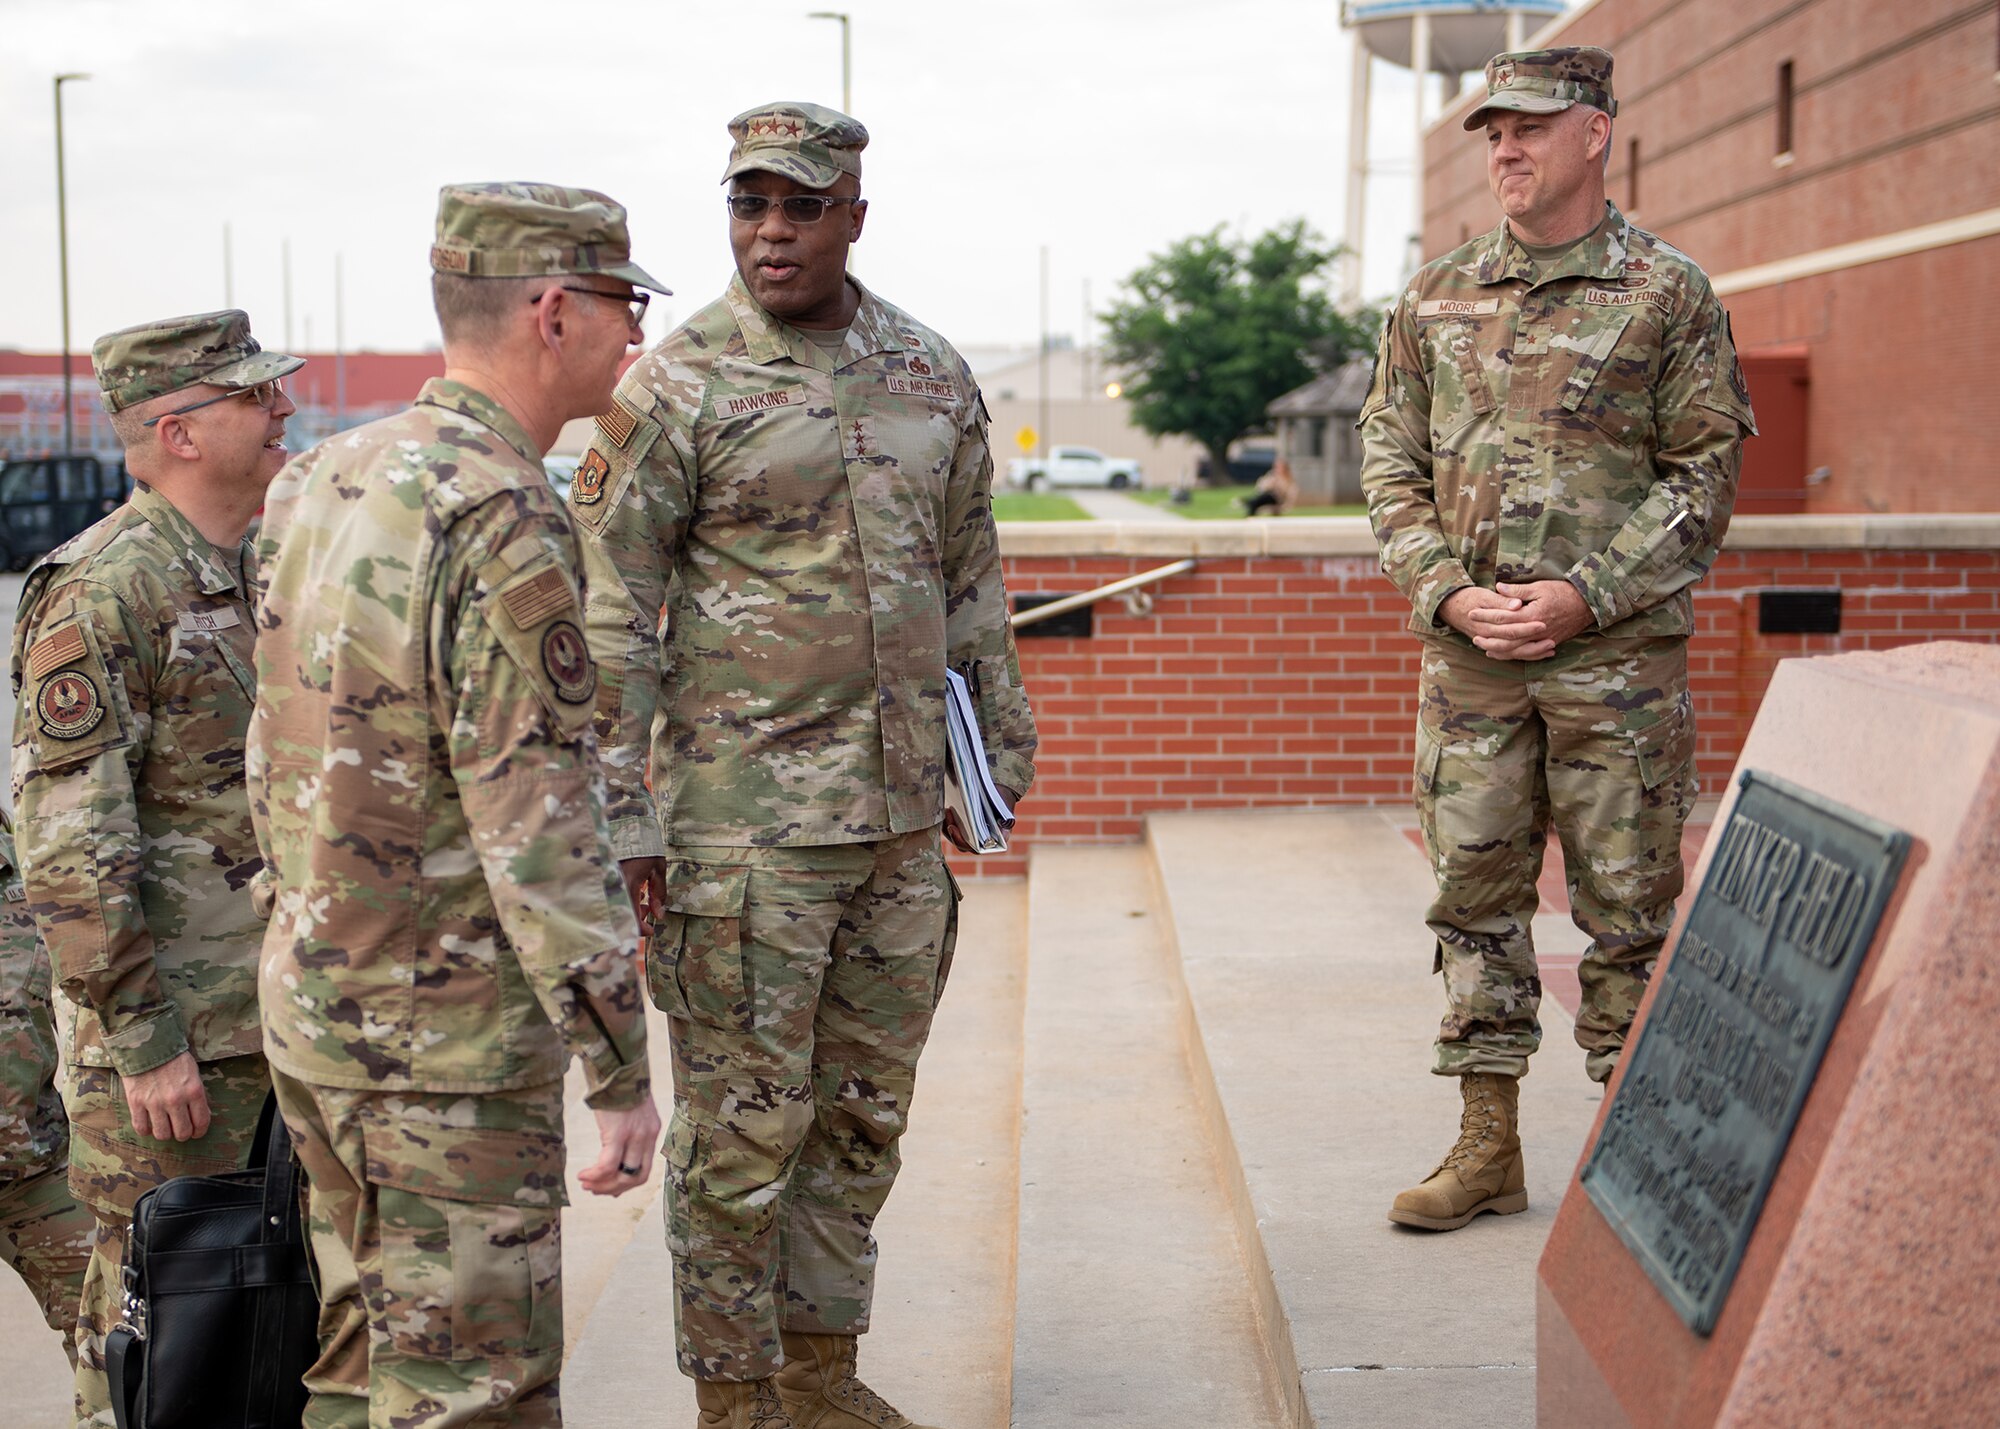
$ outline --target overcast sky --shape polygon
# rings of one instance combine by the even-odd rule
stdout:
[[[696,5],[666,0],[602,0],[570,5],[488,0],[0,0],[0,269],[8,273],[0,345],[52,351],[60,340],[51,76],[75,70],[94,77],[64,86],[73,346],[136,320],[225,306],[223,225],[233,236],[233,296],[268,347],[285,342],[281,244],[291,242],[294,346],[333,346],[335,254],[344,260],[346,346],[403,351],[435,345],[426,260],[440,183],[525,178],[603,189],[631,209],[636,259],[676,291],[653,308],[678,321],[714,298],[731,274],[720,185],[730,115],[775,98],[840,103],[840,26],[806,17],[813,2]],[[1175,239],[1219,224],[1252,232],[1301,215],[1330,238],[1343,235],[1350,50],[1333,0],[1011,0],[986,5],[845,0],[853,21],[853,109],[873,136],[863,164],[870,219],[855,260],[861,278],[963,347],[1034,342],[1038,330],[1039,248],[1050,248],[1052,331],[1077,334],[1085,284],[1101,309],[1132,270]],[[1396,286],[1409,219],[1413,92],[1409,75],[1376,65],[1374,133],[1381,175],[1371,184],[1367,292],[1378,297]]]

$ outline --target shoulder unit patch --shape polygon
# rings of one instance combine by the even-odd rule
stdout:
[[[571,500],[574,505],[590,505],[602,499],[610,472],[606,458],[594,446],[587,451],[572,480]]]
[[[597,686],[596,670],[581,631],[569,620],[558,620],[549,627],[541,641],[542,664],[559,699],[571,705],[581,705],[590,701]]]
[[[96,727],[104,716],[103,698],[94,681],[89,675],[77,670],[64,670],[44,682],[36,698],[36,712],[41,729],[52,737],[63,740],[79,739]]]

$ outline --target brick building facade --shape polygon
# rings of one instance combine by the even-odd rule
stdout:
[[[1593,0],[1540,33],[1537,44],[1596,44],[1614,52],[1619,103],[1608,182],[1611,198],[1638,223],[1689,253],[1708,271],[1728,304],[1766,433],[1751,450],[1769,484],[1795,497],[1791,508],[1815,512],[2000,510],[2000,466],[1991,447],[2000,424],[2000,54],[2000,3],[1974,0]],[[1460,129],[1477,87],[1426,134],[1425,256],[1436,257],[1498,222],[1484,172],[1484,138]],[[1782,409],[1798,376],[1805,378],[1796,434]],[[1796,455],[1778,449],[1798,435]]]

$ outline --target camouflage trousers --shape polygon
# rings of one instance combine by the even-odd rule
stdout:
[[[104,1067],[72,1067],[63,1092],[72,1130],[69,1187],[96,1221],[91,1255],[82,1286],[76,1332],[78,1425],[106,1429],[114,1425],[104,1358],[104,1339],[122,1320],[122,1274],[131,1216],[143,1192],[179,1175],[213,1175],[244,1167],[270,1083],[264,1057],[254,1054],[199,1064],[211,1114],[211,1127],[203,1137],[185,1143],[142,1137],[133,1130],[119,1073]]]
[[[1695,729],[1686,676],[1686,640],[1676,637],[1620,640],[1586,633],[1541,662],[1499,661],[1459,640],[1427,639],[1422,656],[1414,796],[1439,890],[1427,913],[1449,1005],[1435,1045],[1434,1071],[1447,1076],[1482,1072],[1521,1077],[1540,1041],[1541,984],[1531,930],[1548,827],[1560,838],[1574,923],[1590,938],[1580,966],[1581,1004],[1574,1030],[1592,1079],[1606,1081],[1614,1068],[1670,924],[1684,880],[1679,840],[1697,790],[1693,757]]]
[[[76,1359],[73,1337],[78,1317],[81,1291],[93,1244],[95,1223],[91,1215],[71,1194],[65,1167],[58,1165],[31,1177],[0,1183],[0,1258],[20,1275],[34,1296],[48,1325],[61,1334],[62,1346],[74,1366]]]
[[[0,1258],[23,1277],[50,1327],[60,1332],[64,1349],[75,1362],[73,1339],[81,1286],[96,1224],[88,1211],[73,1198],[68,1185],[69,1129],[55,1080],[58,1065],[48,959],[29,921],[0,931],[0,1068]]]
[[[779,1332],[858,1334],[868,1329],[876,1260],[872,1226],[896,1178],[920,1054],[947,975],[955,936],[957,895],[934,828],[872,843],[789,848],[681,847],[669,850],[667,908],[647,950],[648,989],[670,1019],[675,1092],[668,1137],[667,1239],[674,1266],[679,1363],[684,1374],[742,1381],[770,1376],[781,1362]]]
[[[310,1085],[280,1071],[273,1074],[281,1107],[307,1177],[307,1222],[321,1302],[320,1357],[305,1377],[311,1396],[303,1422],[307,1429],[443,1429],[447,1426],[560,1426],[559,1377],[563,1355],[560,1216],[565,1199],[562,1083],[483,1093],[378,1092]]]

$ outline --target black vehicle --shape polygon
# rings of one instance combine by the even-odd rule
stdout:
[[[0,569],[22,570],[114,510],[131,493],[133,482],[122,460],[106,461],[90,453],[8,460],[0,470]]]

